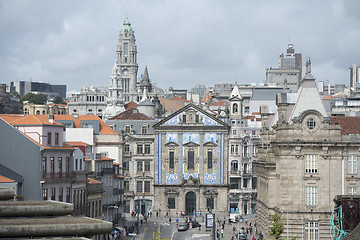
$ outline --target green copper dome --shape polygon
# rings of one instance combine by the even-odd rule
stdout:
[[[123,33],[125,32],[126,29],[128,33],[134,33],[133,29],[132,29],[130,21],[129,22],[128,18],[126,18],[123,24],[123,26],[120,32]]]

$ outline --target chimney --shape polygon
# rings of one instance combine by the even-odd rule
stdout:
[[[50,123],[54,124],[54,115],[48,115],[48,118]]]

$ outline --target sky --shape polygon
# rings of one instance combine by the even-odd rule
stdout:
[[[303,65],[309,56],[312,63],[312,73],[319,82],[328,80],[332,84],[349,84],[349,68],[354,64],[360,65],[360,0],[328,0],[324,1],[316,0],[259,0],[255,1],[235,0],[184,0],[180,1],[168,0],[91,0],[64,0],[60,1],[50,0],[0,0],[0,82],[8,84],[13,81],[23,81],[46,82],[52,84],[66,84],[68,90],[79,90],[84,86],[109,86],[111,73],[114,63],[119,32],[127,16],[135,32],[139,68],[138,77],[142,74],[147,65],[151,82],[167,91],[168,87],[189,89],[198,84],[202,84],[208,87],[218,83],[259,84],[266,80],[266,67],[278,67],[279,55],[285,52],[290,41],[294,44],[295,52],[303,54]]]

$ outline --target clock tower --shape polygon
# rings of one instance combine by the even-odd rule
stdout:
[[[134,32],[127,17],[120,31],[119,35],[117,48],[116,53],[116,59],[114,67],[110,76],[109,99],[112,102],[123,102],[136,101],[137,91],[137,74],[138,70],[137,55],[137,47],[135,43],[135,37]]]

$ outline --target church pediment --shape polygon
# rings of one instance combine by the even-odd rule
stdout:
[[[179,145],[177,143],[173,142],[169,142],[164,145],[167,147],[178,147]]]
[[[191,103],[180,109],[169,116],[160,121],[154,125],[155,128],[161,126],[224,126],[228,127],[228,125],[218,118],[211,114],[205,111],[199,107]]]
[[[194,142],[188,142],[184,144],[183,145],[183,146],[190,147],[196,147],[200,146],[200,145]]]

